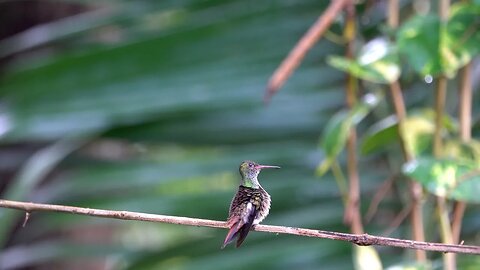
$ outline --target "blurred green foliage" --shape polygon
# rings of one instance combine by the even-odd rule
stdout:
[[[480,181],[478,180],[480,172],[475,164],[464,162],[463,163],[450,160],[446,160],[438,161],[431,157],[424,157],[417,160],[405,164],[403,169],[406,174],[421,181],[431,193],[440,196],[461,201],[472,202],[478,203],[480,200],[477,196],[480,191]]]
[[[272,208],[265,224],[306,227],[348,232],[342,221],[343,204],[335,182],[329,173],[320,179],[314,176],[315,168],[327,153],[318,150],[318,139],[328,121],[344,104],[344,74],[325,64],[328,56],[343,54],[344,46],[324,39],[316,45],[299,68],[267,107],[262,102],[263,91],[270,75],[301,36],[323,11],[328,1],[217,1],[107,1],[58,1],[59,6],[80,5],[82,12],[56,20],[0,41],[3,73],[0,79],[0,134],[1,198],[109,209],[124,210],[222,220],[226,218],[229,204],[238,184],[237,166],[244,158],[281,166],[283,170],[261,173],[262,184],[272,197]],[[0,209],[0,269],[26,268],[101,269],[353,269],[351,244],[341,242],[252,232],[241,249],[220,249],[226,230],[113,220],[52,213],[33,213],[25,228],[21,228],[23,217],[21,212]],[[373,139],[368,147],[370,155],[360,158],[363,210],[381,183],[391,174],[400,172],[400,168],[390,165],[399,160],[400,150],[394,147],[392,156],[387,154]],[[372,222],[366,225],[367,233],[382,234],[407,201],[405,183],[399,182],[380,208]],[[427,105],[432,86],[416,80],[415,73],[405,73],[405,94],[408,105],[418,107]],[[357,8],[372,16],[367,20],[358,19],[366,35],[379,34],[384,16],[378,3],[371,6],[361,3]],[[370,124],[392,114],[383,100],[369,115],[371,107],[365,107],[355,124],[363,131]],[[412,252],[382,247],[379,251],[383,266],[412,262]],[[479,217],[471,207],[467,212],[462,238],[470,245],[478,235]],[[394,237],[410,238],[408,224],[395,229]],[[426,224],[428,240],[438,240],[434,224]],[[372,69],[376,79],[388,82],[393,79]],[[344,22],[341,18],[330,29],[337,33]],[[337,148],[334,155],[343,165],[344,157]],[[459,11],[459,22],[473,19]],[[469,265],[476,261],[469,256],[459,256]],[[397,58],[388,58],[388,64],[396,67]],[[424,70],[422,66],[413,64],[414,71]]]

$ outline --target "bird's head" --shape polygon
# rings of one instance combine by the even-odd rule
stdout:
[[[260,185],[259,184],[257,177],[262,169],[267,168],[273,168],[278,169],[281,167],[275,166],[265,165],[261,165],[253,161],[246,160],[248,161],[244,161],[240,164],[239,171],[242,177],[241,184],[244,186],[256,188]]]

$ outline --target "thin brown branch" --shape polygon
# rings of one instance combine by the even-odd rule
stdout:
[[[421,203],[423,191],[422,186],[417,182],[410,180],[409,185],[410,195],[412,199],[412,209],[411,213],[412,233],[414,240],[419,241],[425,241],[422,203]],[[400,83],[397,81],[390,84],[391,95],[398,123],[398,135],[404,158],[407,162],[413,160],[413,154],[409,152],[406,146],[403,135],[405,131],[404,124],[406,117],[406,108],[401,90]],[[426,261],[427,257],[425,252],[417,249],[416,256],[417,261]]]
[[[465,211],[467,206],[465,202],[460,202],[460,201],[455,203],[453,212],[452,223],[452,227],[453,243],[459,243],[460,241],[460,236],[463,218]]]
[[[401,88],[399,83],[400,82],[396,81],[390,84],[390,89],[393,103],[398,124],[398,133],[399,137],[400,145],[402,149],[404,157],[407,162],[411,161],[413,158],[413,154],[407,149],[403,135],[405,134],[405,130],[404,125],[406,117],[407,117],[405,104]]]
[[[361,234],[358,235],[352,234],[292,227],[265,225],[256,225],[253,230],[261,232],[265,232],[281,234],[287,234],[351,242],[358,245],[375,245],[414,249],[418,249],[430,251],[460,253],[480,255],[480,246],[446,244],[423,242]],[[59,212],[73,214],[115,219],[144,221],[203,227],[223,228],[228,229],[227,222],[220,221],[174,216],[160,215],[126,211],[106,210],[59,205],[47,204],[43,204],[5,200],[0,200],[0,208],[7,208],[21,210],[28,212],[41,211]]]
[[[412,230],[413,238],[417,241],[424,241],[425,237],[423,219],[423,209],[421,201],[423,190],[422,186],[417,182],[410,180],[409,186],[412,198],[413,199],[412,204],[411,220],[412,224]],[[425,252],[417,250],[416,257],[417,261],[423,262],[427,260],[427,257]]]
[[[461,71],[461,80],[459,90],[459,111],[460,133],[460,139],[464,142],[470,141],[471,137],[471,121],[472,99],[472,93],[471,70],[472,66],[469,62]],[[463,218],[466,207],[466,203],[460,201],[455,203],[453,215],[452,226],[453,243],[458,243],[460,239],[460,236]]]
[[[388,229],[381,235],[388,236],[395,231],[408,216],[412,210],[412,205],[407,205],[409,206],[404,207],[400,213],[396,216],[388,227]]]
[[[442,21],[446,22],[448,19],[449,12],[450,8],[450,0],[440,0],[439,3],[439,15]]]
[[[332,23],[334,19],[343,8],[347,2],[352,0],[333,0],[324,12],[310,28],[307,32],[297,43],[271,77],[268,83],[265,96],[265,102],[268,102],[271,98],[283,85],[303,59],[306,54],[322,36]]]
[[[449,215],[449,210],[448,212],[446,198],[437,196],[437,205],[439,222],[441,239],[443,243],[448,244],[454,244],[453,240],[452,229],[450,224]],[[444,270],[453,270],[457,269],[456,266],[456,258],[454,253],[447,253],[443,255]]]
[[[453,188],[455,188],[460,184],[466,181],[473,180],[476,178],[473,178],[480,175],[480,169],[473,169],[459,176],[455,182],[455,183],[453,186]]]
[[[439,76],[435,94],[435,125],[433,143],[433,153],[436,158],[441,157],[443,149],[442,133],[443,129],[443,117],[446,100],[447,88],[447,79],[445,75]],[[442,242],[446,244],[452,244],[453,242],[452,230],[450,222],[446,200],[444,197],[436,196],[440,231]],[[443,254],[443,262],[445,270],[456,270],[456,257],[452,254]],[[450,3],[448,0],[442,0],[440,4],[440,17],[445,20],[448,13],[443,9],[448,8],[444,2]]]
[[[364,232],[360,210],[360,182],[358,170],[358,163],[356,155],[357,141],[356,128],[352,127],[347,142],[347,167],[349,183],[349,188],[347,204],[346,203],[344,218],[345,222],[350,225],[352,234],[361,234]],[[344,36],[348,42],[346,50],[346,57],[353,60],[354,52],[354,44],[356,28],[355,21],[355,9],[353,1],[349,1],[345,8],[347,17],[344,29]],[[346,83],[346,102],[348,107],[352,108],[357,101],[357,79],[350,74],[347,74]]]
[[[390,27],[394,29],[398,27],[399,21],[399,0],[389,0],[388,5],[388,24]]]
[[[471,122],[472,100],[472,66],[469,62],[461,71],[461,84],[459,90],[459,107],[460,137],[463,142],[468,142],[471,138]]]
[[[395,176],[391,176],[383,182],[381,186],[378,188],[373,197],[371,201],[366,214],[365,217],[366,222],[369,223],[373,217],[376,213],[379,205],[380,203],[386,195],[391,189],[395,180]]]
[[[435,125],[433,143],[433,153],[435,157],[441,156],[443,147],[442,139],[443,123],[443,117],[445,104],[446,100],[447,82],[447,78],[442,74],[438,79],[435,95]]]
[[[409,187],[410,195],[412,199],[411,212],[412,235],[414,240],[419,241],[425,241],[423,218],[423,212],[421,199],[423,194],[423,187],[418,183],[409,178]],[[394,107],[398,122],[398,132],[400,145],[404,156],[405,161],[409,162],[414,158],[413,155],[407,147],[403,135],[405,131],[404,125],[407,114],[406,113],[406,108],[401,89],[400,83],[396,81],[390,84],[390,88]],[[398,0],[389,0],[388,7],[388,24],[392,29],[396,29],[399,24],[399,14],[400,12]],[[427,257],[425,252],[421,250],[417,250],[415,254],[417,261],[422,262],[426,261]]]

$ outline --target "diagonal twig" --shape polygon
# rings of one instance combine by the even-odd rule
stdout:
[[[391,189],[395,181],[395,176],[390,176],[389,178],[384,181],[376,191],[371,201],[366,214],[365,217],[366,222],[369,223],[373,217],[376,213],[379,205],[386,195]]]
[[[332,0],[330,4],[325,11],[310,28],[305,35],[301,38],[276,70],[269,80],[264,100],[268,102],[276,91],[278,91],[300,63],[306,54],[311,48],[321,37],[331,24],[336,16],[350,0]]]

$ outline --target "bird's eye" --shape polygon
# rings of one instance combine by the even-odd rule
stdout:
[[[249,167],[253,167],[253,163],[249,163]]]

